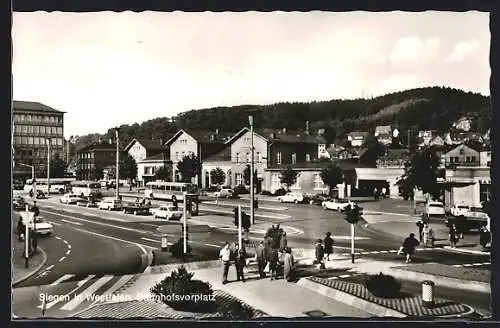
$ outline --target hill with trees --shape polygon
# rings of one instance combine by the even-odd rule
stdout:
[[[311,130],[325,129],[325,134],[330,142],[353,130],[373,132],[377,125],[398,124],[401,130],[413,127],[423,130],[436,130],[442,133],[449,130],[454,122],[464,115],[473,119],[472,131],[484,133],[490,128],[491,115],[490,99],[480,94],[444,87],[428,87],[402,91],[369,99],[335,100],[305,103],[278,103],[270,105],[244,105],[229,107],[221,107],[193,110],[182,113],[172,118],[158,118],[141,123],[143,124],[121,125],[120,142],[126,144],[135,138],[166,140],[180,128],[184,128],[235,132],[248,125],[248,115],[253,115],[255,127],[268,128],[286,128],[291,131],[305,129],[305,121],[309,121]],[[75,138],[77,148],[101,138],[114,138],[114,131],[111,127],[105,135],[92,134]]]

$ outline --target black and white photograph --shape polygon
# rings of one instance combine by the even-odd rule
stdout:
[[[12,12],[12,192],[11,239],[12,319],[81,320],[215,320],[328,319],[487,320],[492,318],[491,294],[492,200],[491,166],[490,13],[478,11],[371,12],[367,11],[330,12],[320,10],[303,12],[195,12],[123,11],[70,12],[54,11]]]

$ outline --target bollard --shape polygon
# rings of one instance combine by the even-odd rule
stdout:
[[[432,281],[427,280],[422,282],[422,305],[425,307],[429,308],[433,306],[434,304],[434,282]]]
[[[168,242],[167,235],[162,235],[161,238],[161,248],[162,252],[168,251]]]

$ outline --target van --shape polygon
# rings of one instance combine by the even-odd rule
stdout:
[[[101,201],[98,208],[101,210],[110,210],[108,211],[117,210],[121,210],[122,208],[122,204],[121,200],[113,198],[106,198]]]
[[[425,209],[425,213],[429,216],[445,216],[445,212],[444,205],[442,202],[434,201],[430,201],[426,203]]]

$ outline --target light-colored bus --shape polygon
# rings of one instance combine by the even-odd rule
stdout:
[[[147,182],[145,188],[145,197],[152,199],[175,200],[179,201],[183,201],[183,192],[187,192],[189,194],[198,194],[198,189],[196,185],[191,183],[171,182],[157,181]]]
[[[97,198],[101,197],[101,185],[99,182],[82,180],[78,180],[76,181],[72,181],[71,184],[71,191],[72,193],[80,196],[81,197],[87,197],[92,195],[93,197],[97,197]]]
[[[66,193],[70,188],[70,183],[76,180],[76,178],[50,178],[50,193],[55,194],[57,193],[62,194]],[[46,195],[48,190],[47,182],[47,178],[36,178],[36,189],[41,191]],[[27,179],[23,189],[27,193],[31,193],[33,189],[33,179]]]

